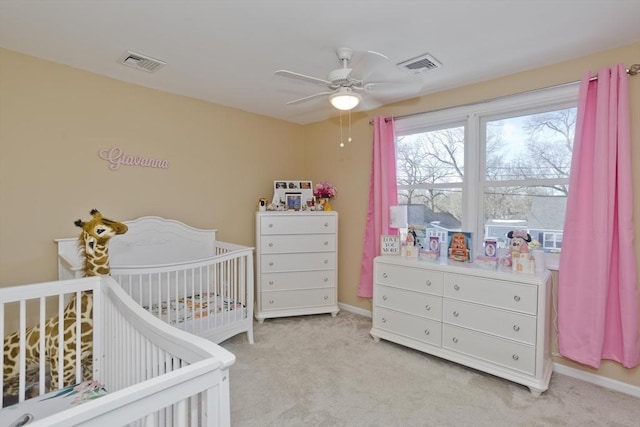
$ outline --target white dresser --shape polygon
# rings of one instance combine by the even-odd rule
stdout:
[[[550,340],[551,315],[551,276],[548,271],[534,275],[485,270],[468,263],[442,260],[438,262],[407,259],[399,256],[382,256],[376,258],[374,264],[373,327],[370,332],[376,341],[384,339],[477,369],[527,386],[535,396],[548,389],[552,368]]]
[[[337,246],[338,216],[336,212],[321,212],[257,212],[256,218],[256,291],[255,318],[261,323],[267,318],[326,313],[336,316],[339,311],[337,300]]]

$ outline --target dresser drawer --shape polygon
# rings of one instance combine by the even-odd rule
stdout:
[[[329,233],[336,233],[337,223],[336,216],[332,215],[306,215],[302,214],[299,215],[264,216],[260,217],[260,230],[262,235],[285,234],[306,234]]]
[[[463,327],[514,340],[535,346],[536,338],[536,317],[529,315],[455,300],[445,299],[443,302],[443,322]]]
[[[437,295],[442,295],[443,283],[443,273],[438,271],[425,270],[425,269],[391,265],[377,262],[376,267],[375,280],[376,284],[386,285]]]
[[[374,327],[379,329],[384,330],[422,342],[437,346],[441,346],[441,323],[437,321],[394,311],[379,307],[375,307],[373,315]]]
[[[336,268],[336,264],[335,253],[331,252],[325,253],[308,253],[272,254],[262,255],[260,261],[261,269],[261,273],[296,271],[321,270],[332,270]]]
[[[531,314],[535,314],[537,310],[537,287],[534,285],[528,285],[518,284],[510,282],[449,273],[445,275],[444,296],[493,306]]]
[[[315,271],[272,273],[261,274],[261,291],[267,291],[305,289],[327,287],[335,287],[335,270],[313,270]]]
[[[507,340],[447,324],[443,324],[442,339],[442,347],[462,353],[522,372],[535,376],[535,347]]]
[[[261,293],[261,305],[260,309],[263,311],[270,311],[288,309],[296,309],[308,307],[318,307],[335,305],[335,288],[299,290],[284,291],[266,292]]]
[[[442,312],[442,297],[428,294],[418,293],[397,288],[378,285],[375,290],[375,305],[378,307],[383,307],[405,312],[439,321],[441,320]]]
[[[310,234],[308,235],[267,235],[262,238],[260,244],[261,254],[281,253],[298,252],[331,252],[336,250],[336,234]]]

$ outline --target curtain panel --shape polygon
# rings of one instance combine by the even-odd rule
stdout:
[[[591,79],[587,72],[581,82],[564,230],[558,289],[558,326],[559,350],[562,355],[583,364],[598,368],[602,359],[615,360],[629,369],[640,364],[640,343],[638,331],[638,306],[637,271],[633,245],[631,147],[629,108],[628,77],[623,64],[598,71],[597,79]]]
[[[381,117],[376,117],[373,124],[374,128],[373,151],[369,195],[369,200],[366,224],[364,232],[364,244],[361,265],[360,279],[357,296],[371,299],[373,295],[373,259],[380,254],[380,236],[386,234],[393,234],[389,228],[390,206],[397,205],[397,191],[395,145],[394,125],[392,120]]]

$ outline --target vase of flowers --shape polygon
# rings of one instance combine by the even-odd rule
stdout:
[[[325,181],[320,181],[322,182],[317,183],[314,189],[313,195],[319,200],[319,202],[324,209],[324,211],[332,211],[333,209],[330,203],[330,199],[336,196],[337,190],[335,186]]]

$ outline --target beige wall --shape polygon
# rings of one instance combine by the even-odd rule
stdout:
[[[88,217],[88,211],[94,207],[115,220],[129,220],[146,214],[178,219],[200,228],[219,228],[219,239],[250,245],[254,244],[254,214],[257,198],[271,196],[273,179],[326,179],[338,186],[339,194],[332,204],[340,214],[339,261],[339,302],[370,311],[370,300],[356,298],[366,214],[371,155],[372,129],[368,121],[376,115],[402,115],[459,105],[577,80],[587,71],[618,63],[640,63],[640,43],[579,59],[491,81],[458,88],[352,116],[352,144],[339,148],[340,130],[338,117],[304,127],[229,108],[135,86],[0,49],[0,287],[56,279],[55,238],[77,235],[73,220]],[[116,145],[131,154],[169,160],[169,170],[124,167],[112,172],[97,154],[98,150]],[[634,183],[640,181],[640,76],[631,78]],[[640,387],[640,369],[627,370],[614,363],[605,363],[600,370],[585,370]],[[640,241],[640,222],[636,222],[636,242]],[[640,212],[640,194],[635,199],[635,212]],[[640,244],[635,249],[640,266]],[[556,360],[577,367],[568,361]]]

